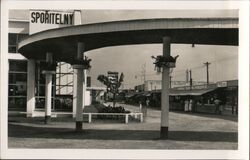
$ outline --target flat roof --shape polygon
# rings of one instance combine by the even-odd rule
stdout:
[[[198,96],[211,92],[216,90],[218,88],[212,88],[208,89],[201,89],[197,90],[199,89],[193,90],[170,90],[170,95],[173,96]]]
[[[71,60],[76,56],[77,50],[77,42],[83,42],[85,45],[85,51],[87,51],[104,47],[135,44],[147,44],[162,43],[164,36],[171,36],[171,43],[190,44],[224,45],[238,45],[238,18],[163,18],[161,19],[147,19],[135,20],[117,21],[101,23],[89,24],[72,26],[47,30],[31,35],[19,42],[18,46],[19,52],[28,58],[39,59],[45,59],[46,52],[52,52],[55,60],[67,62]]]

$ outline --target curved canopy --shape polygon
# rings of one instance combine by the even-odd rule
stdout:
[[[145,44],[162,43],[162,38],[165,36],[171,36],[171,43],[194,44],[221,45],[238,45],[238,18],[166,18],[164,19],[143,19],[139,20],[117,21],[100,23],[80,25],[48,30],[31,35],[19,42],[18,47],[18,51],[27,58],[40,59],[45,59],[46,52],[52,52],[53,56],[56,61],[67,61],[70,59],[74,58],[77,52],[77,42],[85,42],[85,51],[96,49],[109,46],[113,46],[135,44]]]

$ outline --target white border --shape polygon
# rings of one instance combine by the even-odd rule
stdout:
[[[76,159],[146,159],[199,159],[203,158],[210,159],[249,159],[249,2],[247,1],[77,1],[77,3],[72,3],[72,1],[11,1],[3,0],[1,8],[1,43],[1,84],[1,94],[0,98],[1,106],[0,110],[1,112],[1,128],[1,158],[22,159],[33,159],[37,158],[42,159],[51,158]],[[240,37],[239,42],[240,43],[239,50],[239,104],[240,108],[239,113],[239,141],[238,150],[107,150],[85,149],[62,149],[55,149],[51,150],[47,149],[7,149],[7,107],[8,100],[7,96],[8,80],[8,57],[7,53],[8,13],[8,9],[30,9],[28,8],[39,9],[138,9],[200,9],[239,9],[239,33]]]

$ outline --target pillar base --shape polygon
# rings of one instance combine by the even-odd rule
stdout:
[[[32,113],[28,113],[27,112],[26,117],[29,118],[33,117],[33,114]]]
[[[161,127],[160,136],[161,139],[168,139],[168,127]]]
[[[75,131],[77,132],[81,132],[82,130],[82,121],[76,121],[76,126]]]
[[[49,124],[51,121],[51,116],[45,116],[45,124]]]

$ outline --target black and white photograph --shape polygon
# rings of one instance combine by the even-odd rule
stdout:
[[[5,21],[5,32],[1,31],[1,35],[6,42],[1,42],[1,123],[1,140],[6,143],[1,144],[3,158],[13,157],[18,158],[19,154],[26,153],[19,157],[23,158],[30,154],[29,158],[40,158],[62,158],[75,158],[88,159],[92,158],[109,159],[117,158],[136,159],[195,158],[231,159],[235,158],[248,159],[248,150],[249,132],[241,129],[249,129],[249,63],[249,58],[245,48],[242,36],[241,7],[233,7],[221,6],[214,9],[202,7],[205,9],[183,7],[179,9],[175,7],[151,8],[147,4],[145,9],[137,4],[137,8],[130,4],[131,8],[115,3],[114,8],[105,5],[92,8],[84,3],[72,4],[68,1],[62,1],[65,5],[56,8],[55,4],[61,1],[52,1],[50,6],[48,1],[40,6],[34,2],[27,6],[10,4],[0,13],[6,15],[1,24]],[[57,149],[53,156],[45,153],[50,153]],[[242,65],[246,65],[246,70],[242,71]],[[161,7],[161,2],[156,4]]]

